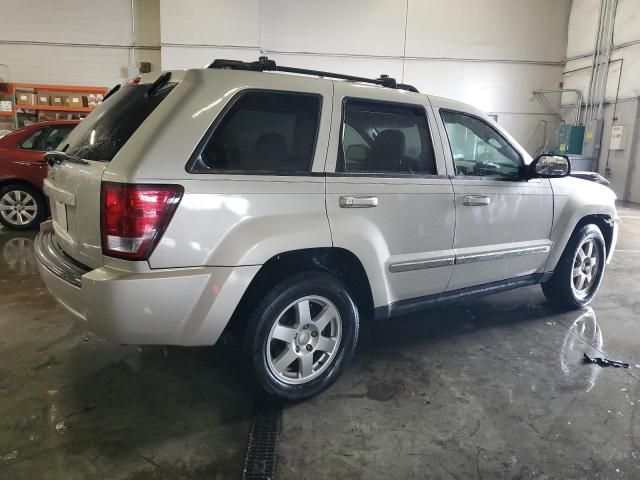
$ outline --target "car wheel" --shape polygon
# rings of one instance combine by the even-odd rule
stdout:
[[[293,276],[277,285],[269,292],[255,310],[249,323],[245,339],[252,366],[258,381],[267,393],[288,400],[298,400],[312,396],[327,388],[336,380],[350,360],[355,349],[359,328],[358,311],[347,289],[341,280],[325,272],[307,272]]]
[[[44,217],[46,209],[44,199],[38,190],[31,186],[19,185],[7,185],[0,189],[0,221],[5,227],[15,230],[26,230],[38,226]]]
[[[562,255],[550,280],[542,284],[542,290],[548,300],[557,307],[568,309],[575,309],[585,306],[591,302],[599,289],[605,268],[606,256],[606,245],[600,229],[594,224],[587,224],[573,234]]]

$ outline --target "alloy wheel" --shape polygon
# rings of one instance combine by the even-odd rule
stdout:
[[[588,239],[581,244],[577,250],[574,259],[572,273],[572,287],[576,296],[583,298],[587,296],[598,279],[598,275],[602,262],[600,251],[594,239]]]
[[[291,303],[281,312],[271,328],[266,345],[266,357],[269,370],[279,381],[289,384],[302,384],[308,382],[322,374],[330,365],[335,358],[339,348],[342,335],[342,321],[338,310],[334,304],[326,298],[321,296],[306,296]]]
[[[10,224],[16,226],[24,226],[29,224],[34,221],[38,213],[38,206],[35,198],[30,194],[21,190],[10,190],[3,195],[0,199],[0,214],[5,221]]]

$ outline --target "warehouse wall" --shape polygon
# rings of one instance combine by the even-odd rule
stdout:
[[[599,171],[610,179],[613,188],[619,198],[640,203],[640,124],[638,120],[640,113],[639,103],[640,91],[640,0],[619,0],[616,12],[613,41],[614,46],[611,56],[603,113],[604,125],[601,151],[599,161]],[[570,17],[567,46],[567,60],[563,76],[565,87],[581,89],[586,99],[590,75],[600,4],[600,0],[581,0],[573,2]],[[624,150],[609,150],[611,125],[625,125],[627,141]],[[567,94],[563,100],[562,114],[566,121],[571,122],[573,113],[572,100]]]
[[[138,61],[150,61],[156,68],[160,68],[159,0],[135,0],[136,44],[150,48],[133,49],[131,4],[131,0],[59,0],[55,1],[29,0],[0,0],[0,12],[11,12],[10,18],[3,18],[0,34],[0,63],[8,66],[0,65],[0,78],[17,82],[91,85],[109,87],[127,78],[127,67]]]
[[[570,0],[459,0],[444,2],[437,0],[353,0],[349,1],[239,0],[184,0],[180,2],[160,0],[162,68],[190,68],[205,65],[215,58],[232,58],[255,60],[262,53],[285,64],[370,76],[386,73],[429,93],[455,98],[475,105],[498,116],[498,120],[531,152],[542,143],[542,120],[549,122],[549,131],[558,123],[559,98],[552,99],[551,110],[530,97],[535,88],[558,88],[565,56]]]

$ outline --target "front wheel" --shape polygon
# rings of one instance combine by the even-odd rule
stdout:
[[[568,309],[576,309],[587,305],[593,300],[599,288],[604,273],[606,258],[606,245],[600,229],[594,224],[587,224],[573,234],[562,255],[550,280],[542,284],[542,291],[551,303],[558,307]]]
[[[358,311],[348,291],[340,279],[325,272],[306,272],[294,276],[275,286],[265,297],[255,310],[248,326],[246,338],[247,349],[258,381],[267,393],[289,400],[298,400],[315,395],[330,386],[339,376],[351,358],[356,346],[359,327]]]

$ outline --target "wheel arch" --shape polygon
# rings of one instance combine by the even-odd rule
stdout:
[[[37,190],[45,200],[45,195],[41,187],[23,178],[17,177],[2,177],[0,180],[0,188],[3,188],[8,185],[24,185]]]
[[[272,257],[264,264],[253,278],[242,297],[224,331],[242,335],[252,311],[257,304],[272,287],[281,281],[297,273],[308,271],[318,271],[330,273],[343,280],[352,295],[360,314],[360,318],[373,318],[374,305],[370,281],[362,263],[354,253],[346,249],[335,247],[321,247],[282,252]]]
[[[614,228],[612,223],[612,219],[610,215],[600,214],[592,214],[584,216],[580,219],[573,230],[572,235],[585,225],[592,223],[598,226],[605,240],[606,252],[606,256],[611,248],[613,241],[613,232]]]
[[[562,247],[555,249],[548,261],[546,271],[553,271],[555,268],[572,236],[580,229],[587,224],[595,224],[600,229],[605,241],[606,255],[607,257],[614,241],[614,228],[612,215],[605,213],[593,213],[580,216],[575,223],[573,228],[568,232],[564,236],[559,244]]]

